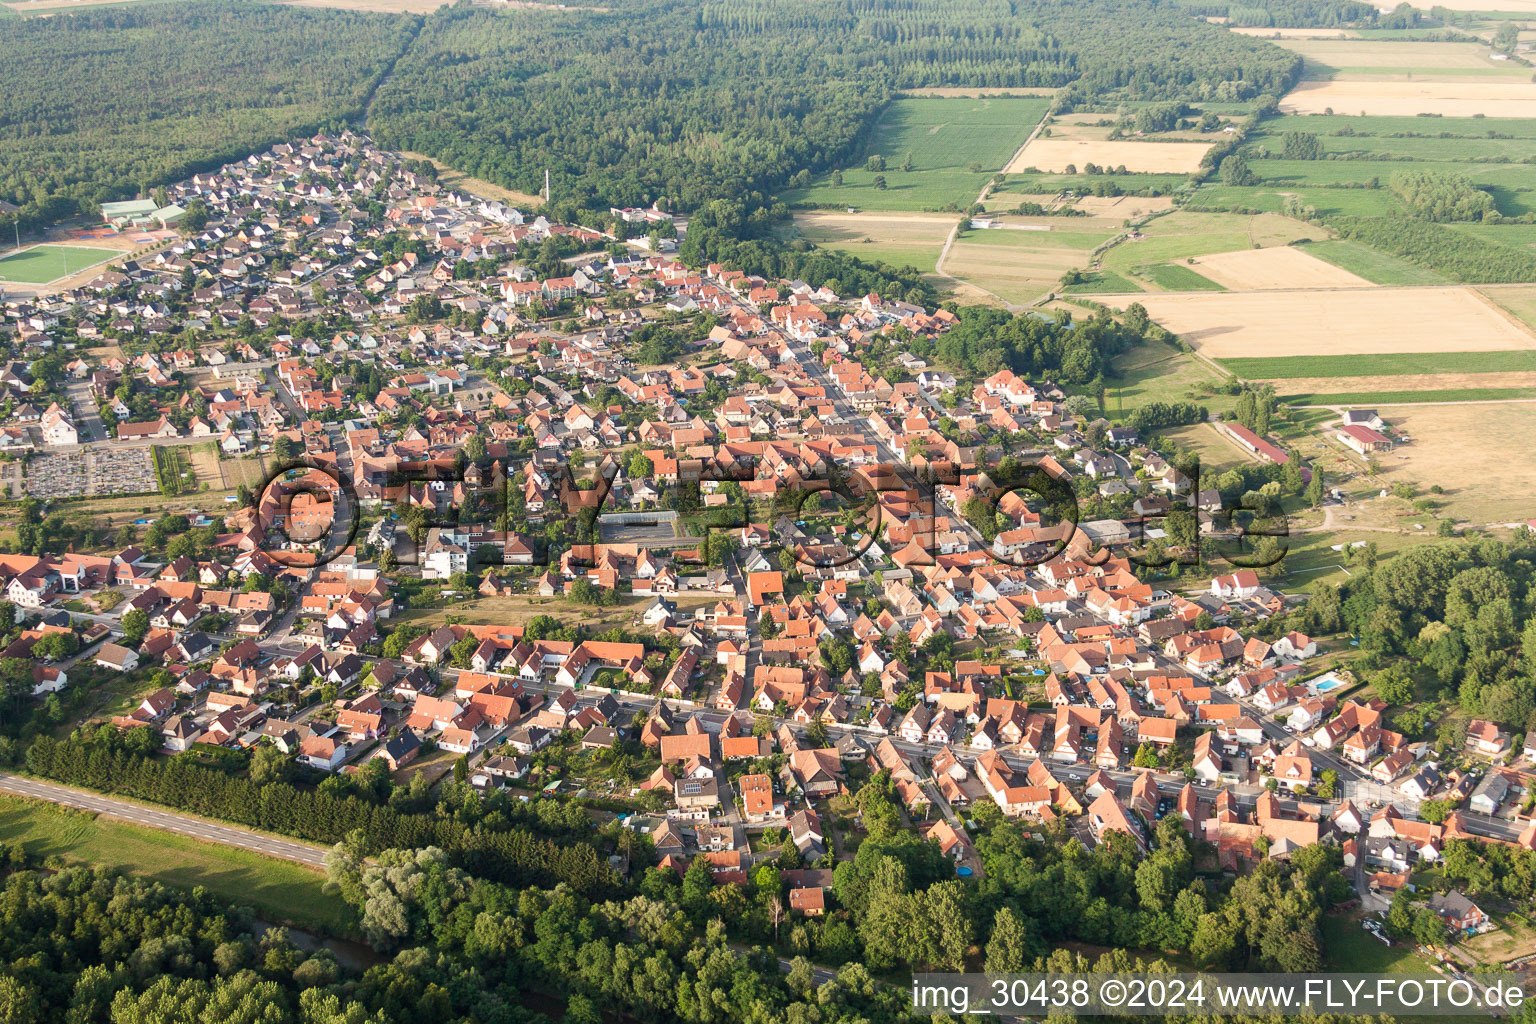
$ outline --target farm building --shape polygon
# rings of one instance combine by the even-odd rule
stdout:
[[[1222,423],[1217,426],[1242,447],[1258,457],[1279,465],[1285,465],[1289,460],[1289,455],[1272,444],[1264,440],[1247,427],[1234,423]]]
[[[1342,427],[1337,435],[1338,440],[1361,455],[1368,455],[1375,452],[1390,451],[1392,447],[1392,441],[1378,432],[1366,426],[1349,424]]]

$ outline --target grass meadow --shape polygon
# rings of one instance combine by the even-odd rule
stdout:
[[[356,931],[355,913],[337,894],[323,892],[324,873],[303,865],[235,848],[40,802],[0,796],[0,840],[23,844],[32,854],[42,857],[59,856],[70,862],[120,869],[150,880],[184,888],[203,887],[230,902],[254,907],[265,919],[343,935]]]

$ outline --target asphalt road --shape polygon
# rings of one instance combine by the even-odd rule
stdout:
[[[189,836],[202,841],[235,847],[316,867],[323,867],[326,850],[320,847],[265,835],[211,822],[201,818],[172,811],[147,808],[111,797],[85,792],[53,783],[0,772],[0,791],[106,815],[136,824]]]

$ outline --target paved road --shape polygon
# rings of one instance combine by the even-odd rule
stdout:
[[[316,867],[322,867],[326,850],[317,846],[251,832],[173,811],[152,809],[111,797],[86,792],[53,783],[0,772],[0,791],[47,801],[66,806],[107,815],[139,825],[166,830],[204,841],[235,847]]]

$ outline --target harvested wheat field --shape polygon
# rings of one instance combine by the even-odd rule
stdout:
[[[1526,69],[1508,62],[1495,62],[1490,59],[1491,50],[1483,44],[1468,42],[1382,41],[1308,39],[1304,40],[1282,40],[1277,44],[1311,61],[1332,68],[1348,68],[1350,75],[1392,74],[1410,68],[1415,74],[1454,75],[1459,71],[1478,71],[1499,70],[1524,78]]]
[[[1502,83],[1450,81],[1440,79],[1431,81],[1303,81],[1279,103],[1281,112],[1293,114],[1334,113],[1341,115],[1410,116],[1438,114],[1449,117],[1469,117],[1476,116],[1518,118],[1536,117],[1536,83]]]
[[[1124,166],[1131,173],[1192,173],[1198,170],[1202,159],[1213,143],[1086,140],[1037,138],[1017,154],[1006,169],[1007,173],[1022,173],[1030,167],[1049,173],[1064,173],[1069,166],[1080,172],[1089,163],[1108,169]]]
[[[1280,28],[1240,27],[1229,29],[1235,34],[1267,39],[1351,39],[1360,38],[1357,31],[1345,29],[1319,28]]]
[[[1261,374],[1243,378],[1260,381],[1273,379],[1280,393],[1301,395],[1358,394],[1418,391],[1440,393],[1463,391],[1478,391],[1492,388],[1503,389],[1536,388],[1536,371],[1499,370],[1483,372],[1315,377],[1266,378]],[[1475,365],[1475,355],[1468,359]]]
[[[1291,246],[1277,246],[1266,248],[1240,250],[1193,258],[1190,262],[1204,276],[1230,290],[1240,291],[1282,289],[1375,287],[1371,282]]]
[[[1154,320],[1182,337],[1208,358],[1225,358],[1517,350],[1536,348],[1536,338],[1470,288],[1376,288],[1308,291],[1202,292],[1104,296],[1101,300],[1122,308],[1139,301]]]
[[[1536,434],[1536,403],[1505,402],[1501,403],[1378,406],[1379,415],[1412,438],[1412,443],[1376,457],[1384,488],[1399,482],[1410,482],[1422,490],[1438,484],[1445,489],[1446,514],[1477,523],[1499,524],[1530,519],[1531,495],[1536,494],[1536,461],[1529,457],[1529,438]]]

